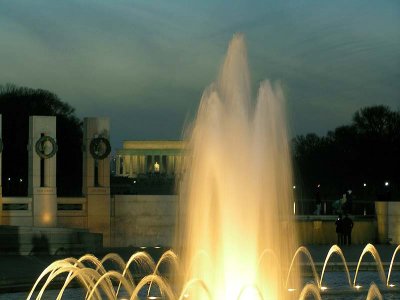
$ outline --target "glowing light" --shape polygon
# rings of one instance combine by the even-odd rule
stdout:
[[[395,285],[393,284],[389,284],[389,287],[395,287]]]
[[[296,189],[296,186],[294,184],[293,189]]]
[[[52,219],[50,214],[48,213],[44,213],[43,215],[43,219],[42,217],[44,223],[49,223],[51,220]]]
[[[9,177],[8,180],[9,181],[12,179]]]
[[[387,180],[385,183],[385,186],[389,186],[389,182]]]
[[[317,188],[320,188],[321,185],[319,184],[318,183]]]
[[[366,187],[368,185],[365,183],[363,183],[363,186]]]
[[[147,299],[151,300],[156,299],[160,299],[160,297],[153,296],[149,296]]]
[[[160,249],[162,247],[158,246],[153,247],[156,249]]]
[[[23,181],[21,177],[19,181],[22,182]]]
[[[321,291],[324,291],[328,289],[327,287],[323,286],[321,287]]]
[[[133,182],[135,185],[136,181],[136,180],[134,180]]]
[[[288,292],[294,292],[297,290],[293,288],[288,288]]]
[[[141,246],[140,249],[146,249],[148,247],[144,246]]]
[[[358,290],[363,286],[357,285],[355,286],[354,287]]]
[[[296,213],[296,204],[297,203],[293,202],[293,210],[294,216]]]

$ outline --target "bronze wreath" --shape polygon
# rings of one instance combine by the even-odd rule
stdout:
[[[56,142],[52,137],[48,136],[43,136],[36,142],[35,147],[36,152],[41,158],[46,159],[53,157],[57,152],[58,151],[58,147]],[[46,154],[43,149],[44,145],[46,142],[50,142],[52,146],[52,148],[51,152]]]
[[[101,137],[96,137],[98,138],[93,138],[90,143],[90,154],[91,154],[93,158],[100,160],[104,159],[109,155],[111,151],[111,147],[110,143],[107,138]],[[103,143],[103,148],[102,146]]]

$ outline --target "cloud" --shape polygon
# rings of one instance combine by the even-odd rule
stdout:
[[[395,1],[383,1],[366,4],[363,0],[350,1],[236,1],[232,2],[218,1],[98,1],[58,1],[42,0],[38,1],[6,0],[0,3],[0,35],[3,41],[0,54],[0,83],[10,82],[31,87],[49,89],[76,108],[80,116],[109,114],[118,138],[150,136],[154,138],[180,137],[182,123],[187,115],[193,115],[203,89],[214,80],[232,34],[238,31],[244,32],[248,43],[249,60],[255,95],[258,82],[266,78],[282,81],[285,85],[289,112],[294,134],[309,131],[325,131],[349,121],[353,112],[361,107],[380,103],[398,108],[400,92],[398,85],[400,70],[400,5]]]

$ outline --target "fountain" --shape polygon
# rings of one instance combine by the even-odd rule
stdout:
[[[187,173],[182,183],[176,239],[176,252],[166,251],[157,264],[144,252],[135,253],[126,263],[116,254],[109,254],[101,260],[88,254],[79,259],[72,258],[56,261],[44,270],[33,287],[27,299],[40,299],[50,283],[64,274],[62,288],[54,294],[54,299],[60,299],[73,280],[79,281],[86,299],[185,299],[243,299],[323,299],[328,292],[323,279],[332,254],[338,254],[343,264],[343,271],[352,293],[364,292],[367,299],[383,299],[380,290],[375,283],[362,283],[369,288],[364,290],[357,284],[357,274],[367,252],[373,256],[384,288],[389,289],[395,285],[389,281],[398,247],[393,254],[387,278],[377,250],[371,245],[366,246],[360,257],[352,285],[348,265],[341,249],[337,245],[332,246],[326,257],[321,274],[317,272],[312,256],[308,249],[297,245],[292,209],[293,205],[290,160],[282,91],[279,85],[265,81],[260,84],[257,99],[254,104],[251,99],[249,73],[243,35],[235,35],[229,46],[228,52],[217,81],[205,90],[195,122],[188,131],[188,159],[184,165]],[[300,254],[305,255],[313,275],[309,282],[302,283],[299,259]],[[161,275],[159,269],[161,264],[170,265],[170,274]],[[134,264],[140,267],[140,274],[132,274],[129,267]],[[106,269],[105,264],[108,260],[114,263],[114,269]]]
[[[184,283],[191,278],[201,279],[208,287],[213,299],[236,299],[240,293],[245,300],[244,294],[252,293],[256,290],[265,299],[284,299],[284,286],[286,278],[282,276],[288,268],[290,260],[296,248],[296,242],[292,209],[293,205],[290,160],[282,91],[278,84],[274,85],[267,81],[261,82],[255,105],[251,100],[250,83],[245,44],[243,35],[234,35],[217,81],[205,90],[195,122],[188,135],[188,143],[189,159],[186,166],[188,173],[183,184],[181,197],[178,242],[178,249],[182,249],[181,257],[183,266],[191,266],[182,273]],[[298,289],[298,275],[292,274],[289,285],[293,289]],[[266,255],[259,268],[259,257],[266,248],[275,256]],[[196,299],[200,299],[203,292],[193,289],[190,294],[194,294]],[[207,256],[196,255],[200,251],[206,252]]]

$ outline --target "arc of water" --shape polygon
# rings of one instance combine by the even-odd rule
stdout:
[[[387,279],[386,285],[389,286],[390,284],[390,278],[393,265],[395,257],[397,253],[400,249],[400,245],[398,245],[395,250],[392,256],[391,262],[389,267]]]
[[[142,252],[137,252],[132,255],[129,259],[125,265],[125,267],[122,273],[122,276],[125,277],[126,273],[130,273],[129,268],[132,263],[136,263],[138,266],[145,267],[146,271],[148,271],[153,272],[155,268],[155,264],[153,260],[148,253],[141,251]],[[119,293],[120,287],[120,283],[117,289],[117,294]],[[140,261],[146,262],[146,266],[140,263]],[[148,268],[150,270],[147,270],[147,266]],[[134,284],[134,279],[133,282]]]
[[[273,259],[273,262],[277,263],[279,261],[277,255],[276,257],[276,253],[271,249],[264,249],[264,250],[261,254],[258,260],[257,268],[257,272],[258,271],[261,265],[264,258],[265,257],[268,255],[271,255]]]
[[[138,294],[141,289],[147,284],[151,282],[153,282],[157,284],[160,290],[169,300],[174,300],[175,296],[172,290],[168,284],[159,276],[151,275],[147,275],[138,283],[136,287],[132,293],[130,300],[138,300]]]
[[[91,263],[96,266],[96,268],[95,270],[100,274],[105,274],[106,272],[106,271],[101,262],[97,257],[91,254],[86,254],[84,255],[78,259],[78,263],[79,262],[83,264],[87,261]]]
[[[116,263],[122,272],[125,270],[126,265],[125,261],[121,258],[121,256],[115,253],[110,253],[103,257],[102,261],[101,259],[101,264],[102,264],[104,268],[104,264],[109,260],[110,260]],[[125,276],[133,283],[134,283],[133,277],[130,271],[128,269]]]
[[[121,257],[121,256],[115,253],[110,253],[103,257],[103,259],[101,261],[102,266],[103,264],[103,268],[106,261],[110,260],[116,263],[122,272],[124,271],[126,267],[126,263],[124,261]],[[124,272],[124,278],[128,277],[128,281],[132,284],[133,288],[135,285],[133,277],[128,268],[125,274]],[[117,290],[116,293],[116,297],[118,297],[119,292],[121,285],[121,280],[118,284]]]
[[[71,275],[65,283],[63,287],[60,291],[56,300],[61,300],[62,297],[65,290],[68,286],[71,281],[76,277],[80,280],[79,276],[81,273],[89,277],[88,284],[86,288],[87,293],[85,299],[92,299],[94,294],[96,295],[94,299],[102,299],[101,295],[97,288],[99,284],[109,299],[116,299],[116,297],[112,284],[110,285],[111,280],[104,282],[102,280],[105,275],[104,275],[99,278],[100,275],[94,270],[89,268],[83,268],[85,269],[80,269],[73,271]],[[91,269],[93,271],[87,271]]]
[[[84,267],[86,266],[75,258],[71,257],[63,260],[64,261],[71,264],[72,265],[79,268],[86,268]],[[67,282],[70,277],[72,273],[71,271],[67,276],[63,285],[63,290],[64,286],[68,285]],[[56,270],[53,270],[49,276],[52,276],[53,274]]]
[[[245,285],[240,291],[238,295],[237,300],[240,300],[243,294],[247,289],[251,288],[258,293],[256,294],[258,295],[260,300],[263,300],[264,298],[260,290],[257,286],[253,285]]]
[[[96,272],[98,272],[100,276],[106,273],[106,271],[102,264],[98,258],[92,254],[86,254],[82,256],[77,260],[76,264],[83,264],[85,267],[84,262],[89,262],[96,267]],[[112,284],[110,280],[108,283],[111,287],[112,285]],[[68,278],[70,275],[69,273]]]
[[[144,270],[147,271],[153,272],[153,271],[155,268],[155,264],[152,258],[145,252],[136,252],[131,256],[125,266],[125,268],[122,274],[124,277],[127,272],[131,272],[129,270],[130,265],[135,262],[138,266],[144,267],[148,267],[149,270]],[[146,265],[139,263],[142,261],[146,263]]]
[[[205,258],[207,263],[210,264],[211,262],[211,261],[210,257],[206,251],[202,249],[197,252],[196,253],[191,260],[189,266],[187,274],[192,274],[194,268],[196,263],[200,260],[201,257],[203,257]]]
[[[366,299],[366,300],[370,300],[373,299],[378,298],[378,300],[383,300],[383,298],[379,290],[379,289],[375,283],[372,283],[369,288],[368,293]]]
[[[306,284],[302,290],[299,297],[299,300],[305,300],[307,296],[311,294],[312,295],[314,296],[314,299],[321,300],[322,300],[319,290],[319,287],[314,284],[309,284],[311,283],[307,284]]]
[[[101,285],[102,281],[109,277],[109,279],[113,278],[117,280],[122,284],[129,295],[133,293],[134,288],[130,282],[120,273],[116,271],[108,271],[108,272],[104,274],[98,279],[93,287],[90,292],[87,298],[88,299],[90,300],[95,292],[98,286]],[[117,299],[117,294],[115,294],[115,299]]]
[[[157,264],[153,272],[154,277],[155,276],[158,275],[158,270],[161,264],[165,261],[170,261],[172,262],[175,269],[175,271],[179,271],[178,258],[176,254],[171,250],[169,250],[163,253],[163,254],[157,263]],[[148,289],[147,296],[151,295],[150,294],[151,289],[152,285],[152,283],[151,281]]]
[[[36,298],[36,300],[40,300],[42,297],[47,287],[54,278],[63,273],[70,272],[72,271],[72,274],[70,278],[74,278],[76,276],[82,283],[87,291],[90,290],[90,285],[94,284],[92,279],[96,279],[96,278],[98,274],[95,270],[89,268],[81,269],[78,268],[73,266],[66,266],[61,268],[60,268],[50,276],[47,279],[45,283],[42,287]]]
[[[256,269],[256,274],[259,275],[264,258],[268,256],[269,254],[272,258],[272,262],[274,267],[276,267],[276,272],[279,274],[281,274],[281,267],[279,263],[279,260],[275,252],[271,249],[264,249],[259,258],[258,261]],[[279,276],[279,279],[276,279],[276,286],[280,288],[281,289],[283,288],[282,283],[282,276]],[[288,283],[288,281],[287,280],[286,283],[286,287]]]
[[[203,280],[197,278],[193,278],[187,282],[182,290],[181,294],[178,300],[183,300],[186,296],[188,292],[193,286],[198,284],[206,293],[208,297],[209,300],[213,300],[212,299],[211,293],[207,286]]]
[[[383,266],[381,260],[381,259],[377,250],[373,245],[369,243],[364,248],[361,254],[358,262],[354,279],[353,284],[353,286],[356,286],[356,281],[359,269],[360,266],[363,258],[366,253],[370,253],[374,259],[377,265],[378,273],[383,284],[384,283],[385,285],[386,281],[385,272],[384,273]]]
[[[312,268],[312,270],[315,282],[318,286],[319,289],[321,287],[320,284],[319,276],[316,270],[315,265],[315,264],[311,255],[311,254],[306,247],[302,246],[300,246],[296,251],[292,259],[289,269],[286,281],[285,287],[287,288],[287,286],[293,265],[295,260],[297,256],[301,253],[305,254]]]
[[[68,261],[62,260],[57,260],[49,265],[49,266],[45,268],[39,276],[33,286],[30,292],[27,297],[27,300],[30,300],[36,288],[40,282],[46,275],[50,273],[51,274],[56,270],[64,266],[71,266],[71,265]]]
[[[346,260],[340,247],[336,245],[333,245],[328,252],[323,267],[319,284],[319,287],[321,287],[326,266],[332,254],[337,253],[340,257],[343,263],[345,268],[348,281],[350,287],[352,287],[350,275]]]

